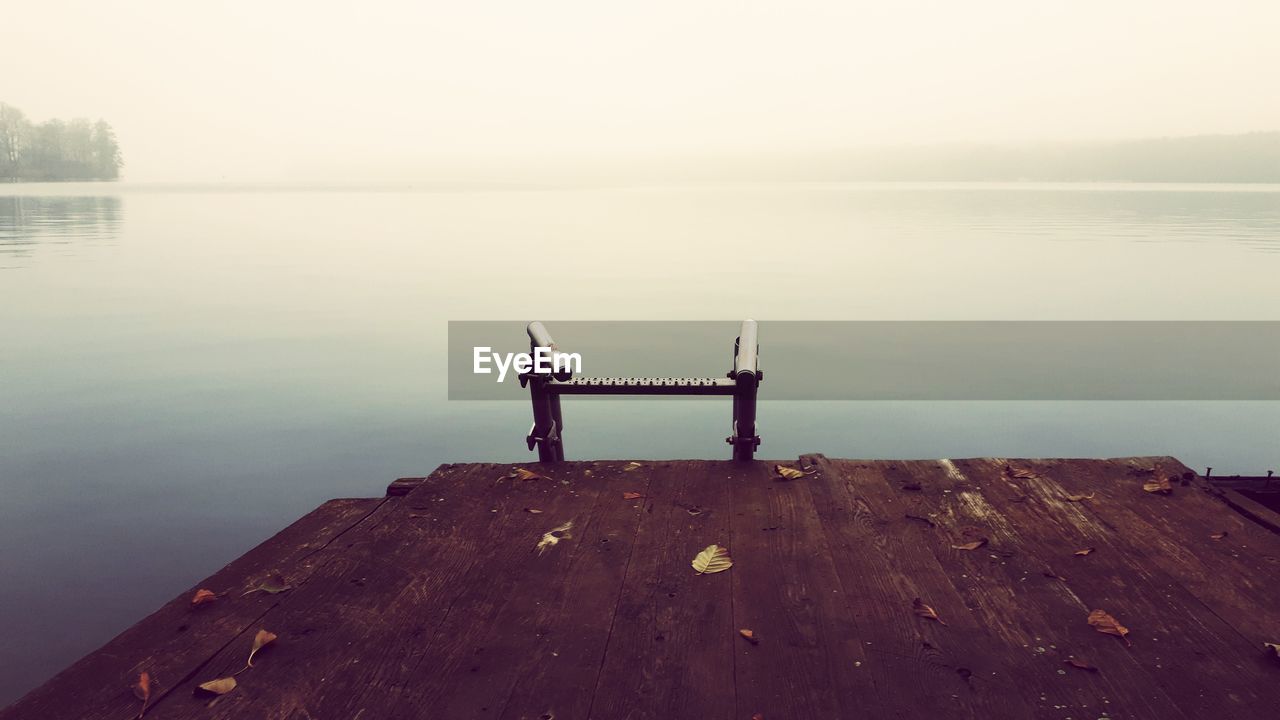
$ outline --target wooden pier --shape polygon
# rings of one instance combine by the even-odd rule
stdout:
[[[783,480],[771,461],[575,462],[526,465],[532,480],[509,464],[444,465],[427,477],[396,480],[385,498],[332,500],[188,591],[1,712],[0,720],[127,719],[145,709],[146,719],[376,720],[481,718],[582,719],[1019,718],[1274,718],[1280,703],[1280,659],[1263,644],[1280,642],[1280,523],[1275,513],[1257,503],[1243,508],[1174,459],[855,461],[814,455],[780,463],[806,474]],[[734,565],[722,573],[698,574],[690,561],[712,543],[727,547]],[[199,684],[234,675],[237,687],[219,697],[198,690]],[[264,629],[275,636],[246,666],[255,638]],[[1094,615],[1101,609],[1129,631],[1126,636]],[[193,606],[201,588],[217,597]],[[150,691],[131,689],[146,672]]]

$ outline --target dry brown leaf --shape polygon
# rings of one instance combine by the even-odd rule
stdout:
[[[623,467],[623,471],[628,472],[633,471],[643,466],[641,463],[632,461]]]
[[[190,601],[193,607],[198,606],[215,601],[217,598],[217,594],[207,589],[198,589]]]
[[[807,473],[797,469],[788,467],[781,465],[775,465],[775,472],[781,480],[792,480],[804,477]]]
[[[531,514],[541,514],[544,512],[540,509],[528,508],[524,508],[524,511]]]
[[[1210,537],[1215,540],[1221,540],[1228,536],[1228,531],[1224,530],[1218,533],[1211,534]]]
[[[759,644],[759,638],[751,629],[740,629],[739,634],[745,639],[753,645]]]
[[[1280,660],[1280,644],[1274,643],[1264,643],[1264,650],[1268,652],[1275,659]]]
[[[1101,633],[1110,634],[1118,637],[1125,642],[1126,646],[1131,646],[1131,642],[1126,637],[1130,631],[1122,625],[1113,617],[1104,611],[1099,609],[1094,609],[1088,617],[1088,623]]]
[[[572,521],[569,521],[543,534],[536,547],[540,556],[548,548],[555,546],[560,540],[564,539],[571,538],[570,531],[572,528]]]
[[[978,549],[986,545],[988,541],[987,538],[978,538],[980,539],[960,545],[951,545],[952,549],[970,551]]]
[[[696,555],[691,564],[698,574],[709,574],[721,572],[729,569],[733,564],[727,548],[713,543]]]
[[[235,677],[229,676],[202,683],[197,686],[199,690],[209,694],[221,696],[232,691],[238,685]]]
[[[1064,663],[1076,668],[1090,672],[1098,672],[1098,668],[1082,660],[1075,658],[1071,658],[1064,660]]]
[[[1088,547],[1083,549],[1075,551],[1073,555],[1080,556],[1086,556],[1090,554],[1095,551],[1095,547]]]
[[[252,648],[248,658],[246,668],[251,667],[255,655],[263,648],[277,639],[277,635],[263,629],[256,634]]]
[[[626,500],[630,500],[641,499],[645,497],[645,495],[641,493],[635,492],[624,492],[622,497]]]
[[[1152,479],[1145,482],[1143,486],[1143,490],[1149,493],[1171,494],[1172,490],[1169,477],[1163,473],[1157,472]]]
[[[145,714],[151,694],[151,679],[148,672],[142,672],[139,676],[138,680],[132,687],[135,696],[142,701],[142,706],[137,717],[141,719]]]
[[[515,479],[523,481],[529,481],[541,479],[547,479],[546,477],[537,473],[521,467],[517,467],[510,472],[505,479]]]
[[[1094,499],[1096,493],[1091,493],[1087,495],[1073,494],[1066,494],[1065,497],[1068,501],[1075,502],[1080,502],[1084,500]]]
[[[934,620],[943,625],[947,624],[941,619],[933,608],[926,604],[919,598],[915,598],[912,604],[914,613],[921,617]]]

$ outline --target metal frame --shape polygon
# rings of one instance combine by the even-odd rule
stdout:
[[[567,372],[545,373],[529,372],[520,375],[520,385],[529,387],[533,413],[533,424],[526,440],[529,450],[537,448],[540,462],[564,461],[563,425],[560,399],[562,395],[612,395],[731,396],[733,400],[732,433],[726,440],[733,448],[732,455],[735,460],[751,460],[761,441],[756,432],[757,391],[764,375],[759,367],[757,322],[745,319],[735,340],[733,368],[725,378],[574,378]],[[535,321],[527,326],[531,353],[546,347],[551,353],[560,352],[559,348],[543,324]]]

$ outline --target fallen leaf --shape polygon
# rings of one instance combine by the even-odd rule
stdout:
[[[978,540],[960,545],[951,545],[952,549],[970,551],[978,549],[986,545],[988,541],[987,538],[979,538]]]
[[[1264,650],[1269,652],[1272,657],[1280,661],[1280,644],[1274,643],[1264,643]]]
[[[571,538],[569,532],[572,527],[572,521],[569,521],[543,534],[536,547],[540,555],[548,548],[556,545],[562,539]]]
[[[1083,549],[1075,551],[1073,555],[1080,556],[1086,556],[1090,554],[1095,551],[1095,547],[1088,547]]]
[[[225,695],[235,689],[237,682],[234,677],[226,677],[203,683],[197,686],[196,692],[216,696],[206,706],[211,707]]]
[[[632,461],[623,467],[623,471],[627,472],[635,470],[643,466],[641,463]]]
[[[636,492],[624,492],[622,497],[626,500],[632,500],[644,498],[645,496],[644,494]]]
[[[1082,660],[1075,658],[1071,658],[1064,660],[1064,663],[1076,668],[1090,672],[1098,672],[1098,668]]]
[[[1104,611],[1099,609],[1094,609],[1088,617],[1088,623],[1101,633],[1110,634],[1118,637],[1124,641],[1127,646],[1131,646],[1131,642],[1127,640],[1127,635],[1130,631],[1122,625],[1113,617]]]
[[[533,514],[541,514],[544,512],[540,509],[528,508],[524,508],[524,511]]]
[[[523,481],[529,481],[541,479],[548,479],[544,476],[524,468],[517,467],[504,478],[509,479],[515,479]]]
[[[141,700],[143,704],[137,717],[140,719],[144,716],[151,694],[151,679],[148,672],[142,672],[139,676],[138,680],[132,688],[136,697]]]
[[[783,480],[792,480],[804,477],[806,473],[800,470],[776,464],[774,469],[777,475]]]
[[[264,647],[277,639],[277,635],[263,629],[256,634],[247,662],[246,669],[252,666],[252,662],[256,653]]]
[[[739,634],[745,639],[753,645],[759,644],[759,639],[751,629],[740,629]]]
[[[732,566],[732,561],[727,548],[713,543],[699,553],[692,561],[692,566],[698,574],[708,574],[721,572],[728,569]]]
[[[1169,477],[1162,473],[1155,473],[1152,479],[1145,482],[1143,486],[1143,490],[1149,493],[1171,494],[1172,490]]]
[[[244,595],[259,591],[271,594],[277,594],[291,589],[281,574],[276,573],[264,580],[256,586],[245,592]]]
[[[912,604],[915,614],[921,617],[934,620],[943,625],[947,624],[941,619],[933,608],[927,605],[919,598],[915,598]]]
[[[1228,536],[1229,532],[1225,530],[1218,533],[1211,534],[1211,538],[1215,540],[1221,540]]]
[[[1093,499],[1095,497],[1095,493],[1091,493],[1087,495],[1070,494],[1066,494],[1065,497],[1068,501],[1075,502],[1079,502],[1085,500]]]
[[[190,601],[192,606],[198,606],[215,601],[217,598],[217,594],[207,589],[198,589]]]
[[[1032,479],[1040,477],[1037,473],[1029,469],[1023,468],[1015,468],[1009,465],[1005,465],[1005,472],[1009,477],[1023,479]]]

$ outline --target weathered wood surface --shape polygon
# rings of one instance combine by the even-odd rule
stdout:
[[[143,670],[155,679],[148,719],[257,718],[288,720],[448,718],[801,718],[1272,718],[1280,704],[1280,661],[1264,653],[1263,642],[1280,642],[1280,518],[1263,506],[1244,506],[1172,459],[848,461],[814,455],[786,464],[811,471],[805,478],[781,482],[768,462],[646,462],[631,471],[623,461],[529,466],[546,477],[525,481],[508,477],[513,465],[445,465],[427,477],[396,480],[385,499],[331,501],[199,585],[223,594],[213,603],[192,609],[187,592],[5,710],[0,720],[132,718],[142,706],[128,687]],[[192,693],[197,684],[240,671],[259,628],[279,635],[238,678],[239,687],[215,703]],[[699,577],[688,563],[712,542],[729,546],[735,565],[727,572]],[[1090,610],[1103,608],[1131,630],[1131,646],[1086,624]],[[278,570],[292,588],[280,594],[243,593]],[[570,520],[574,525],[557,544],[537,552],[542,534]],[[1169,495],[1144,492],[1143,483],[1158,475],[1174,478]],[[915,614],[915,597],[936,610],[944,624]],[[760,636],[756,645],[738,636],[743,627]],[[1098,669],[1082,670],[1065,663],[1074,658]]]

